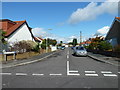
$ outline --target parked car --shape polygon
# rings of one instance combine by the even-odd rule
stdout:
[[[61,50],[64,50],[65,48],[65,46],[61,46]]]
[[[73,54],[77,56],[87,56],[87,52],[85,48],[80,46],[78,46],[73,49]]]

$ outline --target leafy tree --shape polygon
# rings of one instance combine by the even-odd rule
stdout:
[[[77,44],[77,39],[75,37],[73,40],[73,46],[76,46]]]
[[[5,37],[6,32],[0,29],[0,39],[1,43],[6,44],[7,44],[7,40],[6,42]]]
[[[42,42],[41,47],[42,49],[46,49],[46,45],[47,45],[48,48],[51,45],[55,46],[57,44],[57,41],[55,39],[50,39],[48,38],[46,43],[46,39],[43,40],[43,42]],[[47,43],[47,44],[46,44]]]
[[[112,45],[106,41],[101,41],[99,44],[98,48],[100,49],[98,50],[108,50],[112,49]]]

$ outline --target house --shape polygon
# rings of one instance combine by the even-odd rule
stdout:
[[[110,29],[105,38],[105,40],[109,41],[112,45],[113,46],[120,45],[120,17],[115,17],[115,18],[110,28]]]
[[[24,40],[30,40],[35,41],[34,38],[33,33],[32,35],[31,29],[28,25],[26,20],[22,21],[14,21],[7,19],[4,19],[0,20],[0,30],[2,30],[6,32],[5,37],[5,38],[9,44],[10,45],[11,45],[16,42],[18,42]]]
[[[38,37],[34,37],[34,40],[40,44],[42,44],[43,40],[42,38]]]

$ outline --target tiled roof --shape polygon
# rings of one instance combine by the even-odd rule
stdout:
[[[40,41],[40,43],[43,39],[39,37],[35,37],[33,38],[37,41]]]
[[[25,23],[26,23],[25,19],[24,21],[13,21],[6,19],[2,19],[4,20],[0,20],[0,23],[2,27],[0,27],[0,29],[1,29],[6,32],[6,35],[5,36],[7,37],[17,30],[19,27]]]
[[[120,17],[116,17],[116,19],[120,20]]]

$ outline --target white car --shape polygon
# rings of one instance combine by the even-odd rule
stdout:
[[[79,56],[87,56],[87,52],[85,48],[80,46],[78,46],[74,48],[73,53],[74,55]]]

